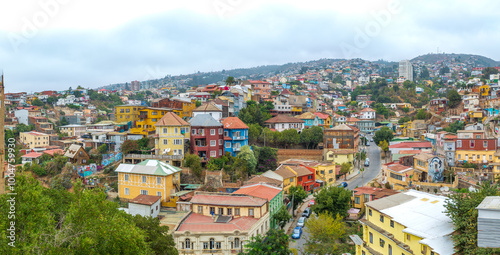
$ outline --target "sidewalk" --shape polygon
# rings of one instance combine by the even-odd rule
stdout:
[[[295,217],[294,217],[285,225],[284,229],[283,229],[285,233],[290,234],[296,225],[296,224],[298,220],[302,215],[303,210],[308,207],[309,202],[313,199],[313,194],[311,194],[306,198],[305,198],[303,203],[300,205],[298,207],[295,211]]]

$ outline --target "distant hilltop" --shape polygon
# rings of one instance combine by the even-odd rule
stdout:
[[[456,62],[468,64],[477,67],[491,67],[498,66],[500,62],[493,60],[493,59],[478,55],[466,54],[457,54],[453,53],[445,54],[446,53],[437,54],[433,53],[431,54],[422,55],[412,59],[411,62],[415,62],[420,61],[424,62],[428,64],[435,64],[439,62]]]

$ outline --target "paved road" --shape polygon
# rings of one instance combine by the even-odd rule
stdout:
[[[380,173],[381,169],[380,148],[370,141],[370,146],[366,146],[367,156],[370,160],[370,164],[369,168],[365,167],[365,171],[347,182],[348,184],[348,188],[352,190],[354,188],[363,186],[373,179]],[[364,162],[361,162],[361,168],[363,168]],[[368,139],[372,139],[369,136]]]

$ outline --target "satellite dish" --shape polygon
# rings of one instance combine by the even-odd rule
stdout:
[[[166,153],[170,152],[170,148],[167,148],[163,150],[163,154],[168,154]]]
[[[469,189],[470,192],[474,192],[477,190],[472,186],[470,186]]]
[[[444,189],[447,193],[449,191],[449,187],[447,186],[445,186]]]

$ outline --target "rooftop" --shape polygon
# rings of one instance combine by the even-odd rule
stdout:
[[[152,175],[163,176],[167,176],[181,171],[181,169],[163,162],[156,160],[152,160],[148,159],[136,165],[130,164],[120,164],[114,172],[130,173],[141,174]]]
[[[224,222],[216,223],[212,217],[199,214],[195,213],[191,213],[179,226],[176,231],[204,232],[232,232],[236,230],[242,231],[246,231],[250,230],[253,225],[259,220],[258,218],[248,217],[242,217],[234,218],[228,222]]]
[[[213,118],[211,115],[207,114],[199,114],[195,116],[188,122],[190,123],[192,127],[217,127],[222,126],[222,124]]]
[[[389,148],[429,148],[427,147],[431,148],[432,146],[431,142],[401,142],[401,143],[390,145]]]
[[[160,197],[162,196],[157,196],[147,195],[141,194],[129,201],[131,203],[147,205],[152,205],[162,198]]]
[[[155,124],[153,125],[157,126],[187,126],[190,124],[181,118],[176,114],[172,112],[168,112]]]
[[[250,128],[237,117],[228,117],[222,121],[222,123],[225,129],[246,129]]]
[[[251,184],[249,185],[240,187],[240,189],[232,193],[235,194],[245,194],[250,195],[271,201],[274,197],[276,197],[281,191],[282,193],[282,189],[277,187],[265,184]]]
[[[491,210],[500,211],[500,196],[487,196],[476,208],[476,209]]]
[[[265,123],[304,123],[304,121],[300,119],[286,115],[278,115],[274,117],[265,121]]]
[[[195,192],[195,194],[191,200],[191,204],[204,204],[208,205],[231,206],[235,205],[239,206],[259,207],[265,204],[267,200],[260,198],[247,195],[239,194],[234,195],[225,193],[198,192]]]
[[[205,103],[193,110],[191,111],[196,112],[222,112],[222,110],[213,103],[212,102],[208,102],[206,103]]]

